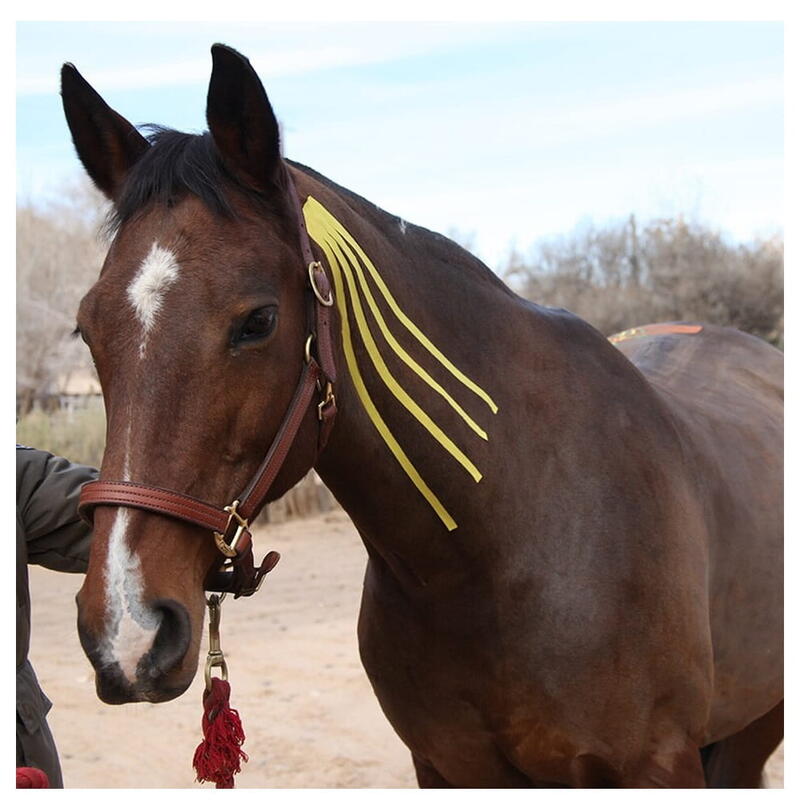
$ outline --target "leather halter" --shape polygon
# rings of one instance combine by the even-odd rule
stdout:
[[[264,506],[268,494],[291,448],[310,405],[318,393],[322,398],[317,407],[319,430],[318,452],[325,446],[336,415],[336,405],[333,387],[337,378],[331,331],[331,311],[334,300],[330,282],[323,266],[314,257],[294,181],[287,172],[287,190],[297,218],[300,247],[308,275],[307,335],[303,368],[294,394],[275,438],[258,470],[238,498],[223,508],[172,490],[133,482],[99,480],[85,484],[80,495],[79,513],[91,523],[94,508],[100,505],[127,506],[175,518],[213,532],[221,554],[205,583],[206,591],[233,592],[235,597],[252,595],[259,588],[264,577],[277,563],[280,555],[273,551],[266,556],[257,569],[254,564],[249,523]]]

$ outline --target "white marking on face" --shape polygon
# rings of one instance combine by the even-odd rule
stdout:
[[[106,665],[117,664],[128,681],[133,684],[136,680],[136,668],[142,656],[150,651],[163,615],[152,610],[143,602],[143,584],[140,559],[129,550],[126,539],[130,518],[130,509],[121,506],[116,512],[115,519],[110,532],[105,576],[107,623],[105,639],[102,645],[102,657]],[[130,442],[132,425],[129,421],[126,437],[126,450],[123,468],[123,481],[130,481]]]
[[[143,600],[143,584],[140,558],[128,549],[126,538],[127,530],[130,520],[130,509],[122,507],[118,510],[110,533],[106,569],[106,599],[107,621],[106,636],[103,645],[103,660],[108,665],[117,664],[130,683],[136,683],[136,668],[140,660],[151,648],[163,616],[151,610]]]
[[[405,220],[404,219],[400,219],[399,223],[399,227],[402,234],[406,233],[407,224]]]
[[[178,278],[179,266],[173,252],[160,246],[155,241],[148,254],[143,260],[137,273],[127,289],[128,298],[143,328],[143,336],[139,350],[140,358],[144,357],[148,336],[155,323],[157,315],[163,304],[163,296],[169,288]]]

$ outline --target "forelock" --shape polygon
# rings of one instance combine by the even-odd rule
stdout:
[[[243,187],[226,171],[210,133],[190,134],[149,124],[142,129],[151,146],[131,169],[109,214],[106,228],[111,235],[138,212],[151,204],[159,204],[167,208],[174,206],[188,194],[196,196],[215,214],[231,218],[236,215],[231,200],[232,193],[238,192],[259,206],[261,212],[284,216],[282,193],[277,189],[270,198]]]

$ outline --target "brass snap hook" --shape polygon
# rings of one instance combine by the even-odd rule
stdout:
[[[221,647],[220,630],[221,611],[220,606],[225,596],[224,592],[222,595],[213,594],[206,600],[209,611],[209,649],[205,666],[205,683],[207,691],[211,691],[212,683],[211,670],[217,667],[221,669],[221,680],[227,680],[228,676],[227,667]]]

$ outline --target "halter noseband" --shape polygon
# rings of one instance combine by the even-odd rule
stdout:
[[[221,555],[205,584],[206,591],[233,592],[236,597],[250,595],[257,591],[264,577],[277,563],[280,555],[273,551],[266,556],[257,569],[254,564],[249,523],[259,512],[293,444],[308,408],[318,393],[322,398],[317,407],[319,430],[318,453],[326,443],[336,415],[336,405],[333,387],[337,378],[331,332],[331,310],[334,300],[330,282],[322,264],[314,258],[304,218],[293,179],[287,172],[287,187],[297,218],[300,247],[308,272],[309,305],[307,315],[308,334],[306,339],[303,368],[294,394],[274,440],[256,473],[240,496],[222,509],[199,499],[167,489],[126,481],[94,481],[83,485],[78,510],[89,522],[97,505],[127,506],[179,519],[212,532]]]

